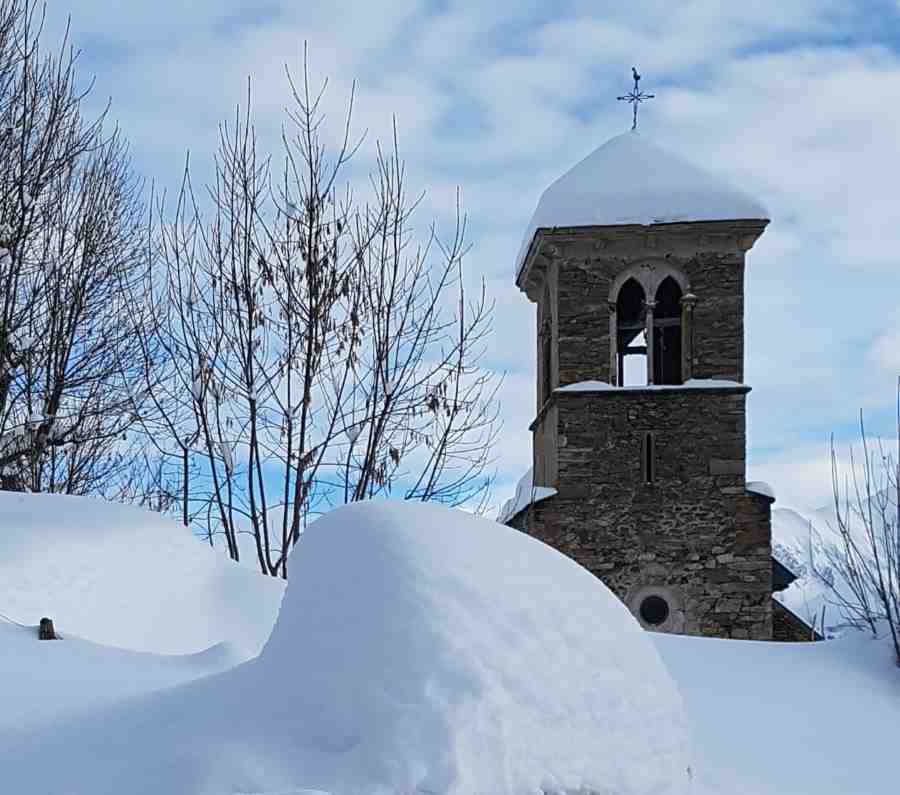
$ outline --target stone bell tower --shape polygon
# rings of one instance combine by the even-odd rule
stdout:
[[[748,491],[745,481],[745,410],[750,387],[744,384],[744,274],[746,254],[765,229],[768,215],[754,200],[631,131],[610,140],[549,187],[540,200],[517,262],[516,284],[537,306],[537,403],[533,431],[533,484],[543,497],[512,515],[508,522],[558,548],[604,580],[648,629],[686,634],[763,639],[772,638],[771,496]]]

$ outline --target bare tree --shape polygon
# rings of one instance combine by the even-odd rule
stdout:
[[[77,88],[77,54],[64,39],[57,51],[45,53],[39,44],[44,8],[33,0],[0,0],[0,474],[2,487],[70,493],[106,493],[131,462],[123,444],[141,403],[127,386],[138,368],[134,330],[150,318],[134,295],[145,267],[139,182],[133,177],[126,144],[118,133],[104,134],[102,112],[95,121],[84,118],[85,92]]]
[[[834,528],[838,541],[817,543],[824,561],[813,560],[813,570],[819,580],[827,585],[834,602],[849,625],[870,630],[876,637],[885,627],[892,640],[898,666],[900,666],[900,500],[897,495],[900,484],[900,379],[898,379],[897,398],[896,450],[890,450],[881,439],[874,448],[868,437],[862,415],[860,413],[861,462],[857,461],[851,448],[849,473],[841,474],[832,438],[832,477],[836,521]]]
[[[156,409],[143,419],[161,455],[180,471],[183,521],[200,521],[210,539],[221,534],[233,559],[240,556],[239,534],[251,535],[259,568],[266,574],[287,577],[287,552],[297,542],[309,515],[335,504],[396,492],[407,499],[478,504],[490,485],[491,446],[497,433],[496,378],[479,366],[493,311],[482,288],[470,301],[464,290],[465,218],[458,210],[456,228],[445,243],[430,224],[424,238],[414,236],[413,218],[420,201],[408,198],[396,132],[388,152],[379,149],[366,202],[358,201],[344,174],[360,143],[351,137],[352,94],[341,141],[333,152],[323,143],[321,104],[324,90],[312,92],[305,61],[301,83],[289,78],[292,99],[281,140],[283,157],[276,171],[269,155],[260,154],[249,110],[238,109],[234,123],[222,125],[213,181],[201,196],[193,189],[188,168],[173,209],[157,202],[153,250],[163,277],[151,284],[162,317],[157,338],[144,344],[165,354],[146,371],[145,384]]]

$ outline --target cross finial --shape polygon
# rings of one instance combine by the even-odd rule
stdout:
[[[637,117],[639,104],[645,100],[655,98],[655,94],[646,94],[641,91],[639,84],[641,77],[636,68],[632,66],[632,71],[634,82],[634,89],[628,94],[617,97],[618,100],[629,102],[633,107],[633,119],[632,130],[637,129]]]

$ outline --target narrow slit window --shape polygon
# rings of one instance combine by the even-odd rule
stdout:
[[[642,467],[643,479],[645,484],[653,484],[655,477],[655,447],[653,435],[649,432],[644,435],[642,447]]]
[[[546,284],[542,302],[539,308],[539,341],[540,371],[539,375],[540,383],[540,393],[541,405],[545,404],[550,398],[554,387],[553,370],[553,354],[552,350],[553,338],[553,314],[552,299],[549,285]]]
[[[552,391],[552,363],[551,330],[548,323],[541,337],[542,375],[542,401],[545,402],[550,398]]]

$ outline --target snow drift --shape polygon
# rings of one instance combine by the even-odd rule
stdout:
[[[620,602],[599,580],[556,551],[510,528],[457,511],[423,504],[369,503],[340,508],[311,525],[292,556],[292,577],[272,636],[258,659],[229,671],[96,714],[92,719],[0,739],[5,782],[17,793],[69,791],[106,795],[183,795],[291,792],[308,789],[340,795],[411,795],[415,793],[515,795],[540,792],[615,795],[674,795],[687,792],[689,759],[682,702],[651,641]]]
[[[874,640],[862,633],[852,632],[842,639],[813,644],[726,640],[655,634],[653,638],[685,701],[697,753],[692,795],[884,795],[897,791],[897,742],[900,723],[900,672],[894,664],[890,639]]]
[[[0,492],[0,612],[23,624],[36,625],[42,616],[52,616],[57,630],[65,636],[76,635],[98,643],[147,652],[170,654],[198,652],[225,640],[245,659],[257,655],[268,637],[283,593],[282,583],[235,564],[193,536],[190,531],[167,517],[138,508],[94,499],[56,495]]]
[[[37,627],[21,627],[0,621],[0,749],[5,748],[3,733],[17,734],[64,720],[75,720],[81,715],[151,692],[161,690],[231,668],[241,661],[225,643],[194,655],[156,655],[103,646],[68,635],[64,641],[42,642],[37,640]],[[6,767],[0,750],[0,769]],[[0,792],[10,792],[3,785]]]

